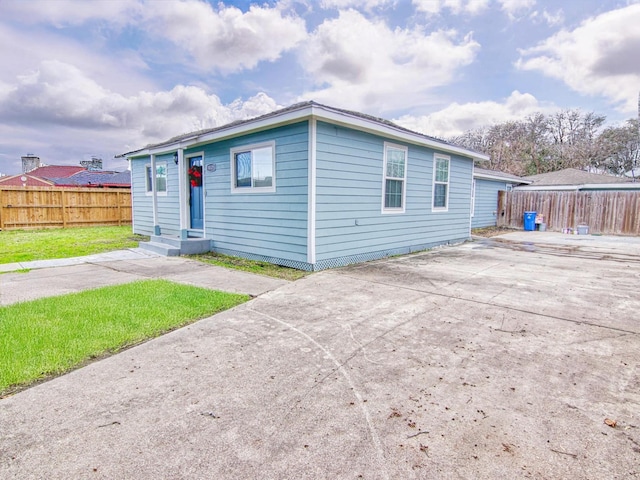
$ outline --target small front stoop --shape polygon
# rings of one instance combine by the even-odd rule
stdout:
[[[150,236],[150,241],[140,243],[139,247],[145,250],[150,251],[165,256],[174,256],[194,254],[204,253],[211,250],[211,244],[210,240],[199,238],[193,238],[181,239],[177,237],[159,236]]]

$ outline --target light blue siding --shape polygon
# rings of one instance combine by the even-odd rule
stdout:
[[[506,181],[499,181],[476,178],[475,196],[474,213],[471,224],[472,228],[479,228],[497,225],[497,214],[498,192],[506,190]]]
[[[203,183],[205,190],[205,237],[212,240],[212,250],[255,258],[263,258],[280,264],[295,264],[307,262],[308,163],[308,121],[298,123],[186,150],[185,155],[204,151],[204,167]],[[272,193],[231,193],[230,149],[268,141],[275,141],[275,175],[276,191]]]
[[[150,235],[154,233],[153,214],[153,196],[146,193],[146,166],[151,164],[150,156],[131,160],[131,174],[134,224],[133,228],[135,233]],[[179,235],[179,182],[178,169],[173,160],[173,155],[156,156],[156,162],[166,162],[167,168],[167,193],[157,194],[158,210],[158,223],[161,228],[161,233],[168,235]]]
[[[433,158],[434,150],[408,143],[407,176],[405,213],[382,214],[382,197],[384,138],[374,135],[322,122],[317,122],[317,162],[316,257],[320,267],[347,263],[358,260],[423,249],[435,245],[465,240],[469,237],[472,160],[451,155],[448,212],[432,212]]]
[[[146,165],[150,163],[149,157],[131,160],[131,178],[132,200],[133,228],[134,233],[145,235],[149,235],[153,234],[153,216],[152,197],[146,194]]]

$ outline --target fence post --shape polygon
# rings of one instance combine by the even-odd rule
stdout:
[[[120,192],[116,190],[117,211],[118,219],[118,226],[121,226],[122,224],[121,206],[120,203]]]
[[[0,189],[0,230],[4,230],[4,217],[3,213],[4,207],[4,190]]]
[[[60,191],[61,195],[61,199],[62,217],[63,228],[66,228],[66,224],[67,222],[66,218],[67,212],[65,207],[66,207],[65,195],[65,191],[66,190],[62,189]]]
[[[506,211],[505,213],[506,205],[505,206],[506,198],[506,191],[500,190],[498,193],[498,200],[496,216],[497,214],[497,220],[496,224],[498,227],[502,227],[505,225],[506,217]]]

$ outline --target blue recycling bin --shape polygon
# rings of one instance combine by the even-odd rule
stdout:
[[[535,229],[535,221],[537,213],[536,211],[525,211],[524,214],[524,230],[527,231],[534,231]]]

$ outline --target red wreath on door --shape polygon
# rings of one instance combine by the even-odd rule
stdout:
[[[198,187],[202,185],[202,166],[197,165],[193,165],[188,171],[191,187]]]

